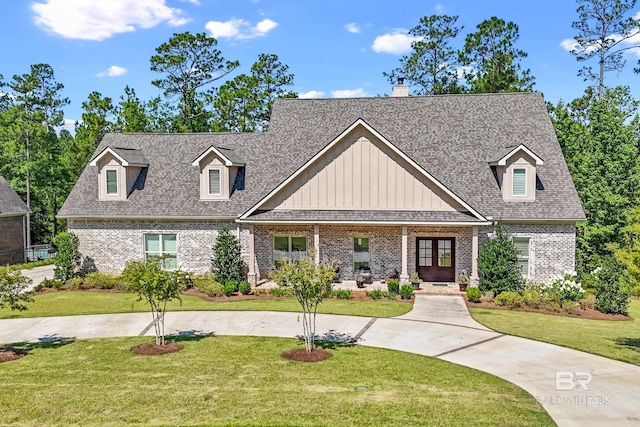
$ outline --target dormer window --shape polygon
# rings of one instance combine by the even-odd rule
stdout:
[[[103,200],[126,200],[132,190],[133,191],[135,183],[143,169],[148,168],[148,163],[140,150],[135,149],[112,147],[107,147],[88,164],[97,168],[98,182],[98,199]]]
[[[106,195],[118,195],[118,182],[117,177],[118,171],[114,169],[108,169],[105,171],[106,177]]]
[[[527,176],[525,168],[513,168],[512,187],[512,196],[526,196],[527,184]]]
[[[220,196],[222,192],[222,172],[220,168],[213,168],[208,170],[208,186],[209,190],[208,194],[214,196]]]
[[[536,154],[524,145],[522,144],[515,146],[507,147],[497,156],[498,160],[489,162],[498,184],[502,191],[504,201],[519,201],[530,202],[535,200],[536,192],[538,188],[537,167],[543,164],[543,160]]]
[[[200,178],[200,200],[224,200],[230,198],[234,190],[234,183],[239,170],[245,164],[235,159],[233,151],[225,148],[212,146],[207,149],[196,159],[192,163],[193,167],[198,167]]]

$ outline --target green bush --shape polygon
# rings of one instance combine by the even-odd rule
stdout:
[[[636,297],[640,297],[640,285],[636,285],[629,288],[629,294]]]
[[[52,243],[57,252],[55,260],[54,278],[59,280],[65,283],[77,274],[80,266],[81,259],[81,255],[78,250],[79,240],[75,234],[68,232],[61,232],[52,239]]]
[[[580,307],[584,310],[591,310],[595,309],[595,295],[591,294],[589,294],[579,301]]]
[[[523,292],[523,303],[527,306],[534,309],[539,309],[542,305],[542,296],[540,292],[537,288],[532,287],[527,289]]]
[[[387,281],[387,287],[390,294],[395,294],[396,296],[399,292],[400,287],[400,283],[399,280],[395,279],[391,279]]]
[[[572,314],[579,314],[581,310],[580,304],[581,303],[574,301],[567,300],[562,303],[562,308],[568,312]]]
[[[524,286],[524,280],[521,273],[518,260],[518,251],[510,236],[501,226],[496,226],[495,237],[484,243],[480,249],[478,256],[478,265],[479,287],[482,292],[489,291],[493,291],[496,295],[506,291],[515,292],[521,292]]]
[[[557,312],[561,309],[562,303],[560,295],[553,293],[548,293],[542,295],[541,303],[543,308],[553,311]]]
[[[504,291],[496,296],[494,301],[496,305],[508,307],[515,308],[521,307],[523,303],[523,297],[517,292],[508,291]]]
[[[212,275],[206,277],[200,277],[194,278],[193,283],[193,287],[197,290],[206,294],[211,297],[218,297],[224,295],[224,290],[222,285],[214,280]]]
[[[332,293],[335,298],[340,299],[351,299],[352,295],[351,290],[341,289],[337,289],[332,292]]]
[[[400,295],[402,299],[411,299],[414,289],[412,285],[410,284],[405,284],[400,287],[399,292]]]
[[[278,288],[273,288],[269,290],[270,295],[277,297],[290,297],[294,296],[293,290],[289,288],[281,287],[276,287]]]
[[[466,295],[469,302],[476,303],[478,303],[482,296],[482,294],[478,287],[467,287],[466,291]]]
[[[265,289],[260,289],[254,288],[253,293],[254,296],[258,296],[267,294],[269,292]]]
[[[248,295],[251,291],[251,286],[248,281],[243,281],[238,285],[238,289],[240,293],[244,295]]]
[[[90,273],[83,277],[75,277],[69,280],[66,285],[67,288],[73,290],[102,289],[114,289],[124,291],[130,290],[127,284],[121,276],[102,273],[98,272],[93,273]]]
[[[234,281],[227,281],[224,286],[223,289],[224,295],[228,297],[232,296],[236,291],[236,282]]]
[[[619,314],[626,315],[628,311],[629,299],[629,295],[621,289],[620,284],[608,283],[599,284],[596,293],[595,305],[598,310],[604,313],[613,314]]]
[[[41,283],[37,285],[35,289],[36,291],[40,291],[46,288],[60,290],[64,286],[63,282],[57,279],[46,279],[41,282]]]
[[[366,292],[366,295],[375,300],[385,297],[385,292],[381,290],[377,289],[374,289],[376,290]],[[386,293],[387,295],[389,294],[387,293]]]
[[[222,227],[219,231],[215,242],[213,246],[212,272],[213,272],[217,281],[226,284],[230,279],[238,283],[245,279],[245,274],[246,268],[240,256],[240,244],[236,236],[232,235],[227,227]]]

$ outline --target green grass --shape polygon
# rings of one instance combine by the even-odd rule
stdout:
[[[470,308],[470,312],[473,318],[480,323],[498,332],[546,342],[575,349],[634,364],[640,366],[640,353],[635,351],[640,345],[640,300],[632,300],[629,307],[629,314],[636,320],[630,321],[615,321],[583,319],[534,313],[503,310],[479,309]]]
[[[128,351],[132,346],[149,340],[142,337],[79,341],[57,344],[31,344],[29,355],[19,360],[0,364],[3,387],[0,394],[1,424],[34,425],[208,425],[348,426],[356,425],[521,426],[554,425],[552,420],[532,396],[514,385],[491,375],[436,359],[402,352],[358,346],[341,347],[331,350],[335,357],[319,363],[304,363],[285,360],[279,356],[283,351],[302,346],[301,342],[290,339],[215,336],[183,339],[184,349],[176,353],[160,356],[137,356]]]
[[[28,309],[22,312],[12,311],[5,309],[0,310],[0,319],[92,314],[140,312],[149,311],[149,305],[143,301],[137,301],[137,297],[132,293],[76,291],[61,291],[41,294],[34,296],[34,302],[27,304]],[[222,302],[211,302],[192,296],[182,296],[182,305],[177,301],[170,302],[168,306],[171,311],[283,311],[296,312],[301,311],[299,303],[294,299],[253,300]],[[339,314],[372,317],[390,317],[405,314],[414,306],[410,303],[389,301],[335,300],[325,300],[318,308],[319,313]]]

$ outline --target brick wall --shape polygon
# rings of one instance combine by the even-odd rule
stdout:
[[[552,276],[558,274],[562,274],[566,271],[575,271],[575,250],[576,244],[575,235],[576,229],[574,224],[503,224],[505,230],[513,236],[530,238],[530,264],[529,279],[538,282],[544,282]],[[494,232],[494,227],[481,227],[479,234],[479,244],[481,245],[488,240],[488,234]]]
[[[23,220],[23,216],[12,216],[8,217],[0,217],[0,265],[13,264],[24,262],[24,243]]]
[[[232,234],[237,235],[237,225],[233,222],[211,221],[176,222],[150,221],[83,221],[69,220],[68,229],[77,235],[80,241],[79,249],[83,257],[88,257],[88,268],[93,263],[98,271],[107,272],[121,272],[128,261],[136,261],[144,259],[144,233],[169,233],[176,234],[178,264],[182,269],[198,273],[206,272],[211,269],[212,246],[221,227],[226,226],[231,230]],[[243,256],[247,256],[246,243],[243,247]],[[245,236],[244,243],[248,240]]]

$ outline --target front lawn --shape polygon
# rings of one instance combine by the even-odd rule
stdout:
[[[132,293],[84,291],[59,291],[39,294],[34,297],[34,302],[27,304],[28,310],[20,312],[4,309],[0,310],[0,319],[34,317],[137,312],[144,312],[149,310],[149,305],[143,301],[137,301],[137,296]],[[299,303],[294,299],[264,299],[240,301],[218,302],[206,301],[198,297],[183,295],[181,306],[178,300],[170,302],[168,306],[169,311],[279,311],[297,312],[301,311]],[[410,311],[413,307],[412,303],[377,300],[341,300],[329,299],[318,306],[318,313],[364,316],[369,317],[390,317],[402,315]]]
[[[289,426],[312,425],[421,425],[454,426],[466,425],[511,426],[554,425],[550,417],[530,394],[510,383],[491,375],[436,359],[397,351],[358,346],[341,347],[331,350],[335,356],[323,362],[308,364],[281,359],[282,352],[302,345],[299,341],[279,338],[214,336],[181,338],[185,348],[179,352],[161,356],[138,356],[131,353],[130,348],[150,338],[139,337],[80,341],[58,344],[25,344],[30,354],[16,361],[0,364],[3,387],[0,399],[3,425],[215,425],[268,425]]]
[[[517,311],[469,308],[470,313],[475,320],[491,329],[503,333],[555,344],[630,363],[640,365],[640,353],[634,350],[640,347],[640,300],[631,300],[628,314],[636,320],[628,321],[594,320]]]

